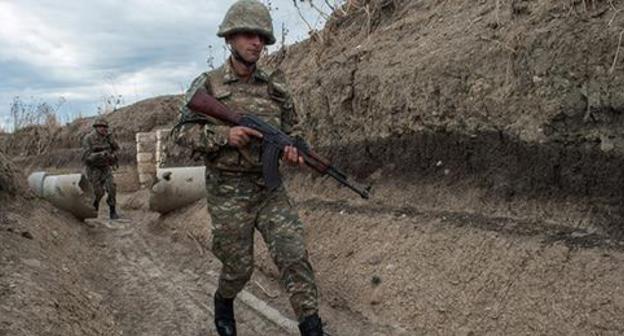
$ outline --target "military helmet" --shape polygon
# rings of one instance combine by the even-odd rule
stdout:
[[[239,0],[230,7],[225,16],[219,28],[217,35],[220,37],[226,37],[232,34],[242,32],[251,32],[256,33],[264,37],[267,45],[271,45],[275,43],[276,39],[273,33],[273,27],[270,13],[267,7],[263,4],[254,0]]]
[[[109,127],[109,125],[105,118],[99,117],[95,119],[92,125],[94,128],[100,126],[105,127]]]

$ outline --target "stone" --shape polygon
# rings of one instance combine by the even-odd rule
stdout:
[[[154,162],[154,154],[150,153],[138,153],[137,156],[137,162],[139,163],[143,163]]]

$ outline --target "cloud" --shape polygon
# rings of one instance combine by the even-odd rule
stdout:
[[[45,23],[41,18],[15,3],[5,2],[0,2],[0,22],[2,22],[2,28],[0,31],[0,40],[2,40],[4,45],[0,52],[0,60],[4,61],[25,60],[34,65],[42,65],[52,63],[62,66],[72,66],[77,65],[78,57],[78,53],[75,47],[69,43],[65,42],[68,36],[58,29]]]
[[[17,97],[55,100],[63,96],[67,101],[63,108],[71,114],[73,109],[90,109],[80,112],[86,115],[95,113],[103,96],[114,94],[123,95],[126,104],[155,95],[179,93],[200,73],[208,68],[206,61],[209,56],[213,56],[216,64],[224,59],[223,41],[216,37],[216,31],[227,9],[234,1],[204,0],[64,0],[30,0],[10,1],[0,0],[0,72],[4,75],[0,79],[0,121],[8,115],[12,97]],[[289,30],[287,41],[291,42],[306,37],[307,29],[292,6],[291,0],[272,0],[274,26],[279,39],[281,22],[285,22]],[[319,15],[304,8],[303,12],[313,24]]]

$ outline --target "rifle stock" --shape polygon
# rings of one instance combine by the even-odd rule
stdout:
[[[204,88],[200,88],[192,98],[187,106],[192,110],[217,119],[223,121],[238,125],[240,124],[241,114],[231,110],[215,98],[208,94]]]

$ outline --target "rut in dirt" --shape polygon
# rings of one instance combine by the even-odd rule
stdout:
[[[302,207],[316,211],[330,211],[335,214],[354,214],[367,215],[373,217],[383,215],[390,215],[397,218],[414,217],[442,218],[440,224],[453,227],[469,227],[481,230],[503,234],[512,237],[528,238],[535,237],[542,240],[543,244],[552,244],[561,242],[570,248],[601,248],[620,252],[624,251],[624,237],[619,237],[589,229],[573,227],[566,223],[547,222],[543,220],[532,218],[518,218],[498,216],[489,216],[485,214],[462,211],[447,211],[426,209],[415,206],[367,205],[354,205],[344,201],[330,201],[318,198],[312,198],[300,203]]]
[[[181,246],[174,246],[170,240],[150,233],[150,227],[158,216],[141,212],[124,213],[131,219],[124,223],[114,222],[105,226],[99,225],[92,230],[89,238],[100,250],[99,256],[93,263],[93,273],[88,275],[104,298],[104,303],[113,309],[115,318],[124,334],[131,335],[184,335],[201,336],[216,335],[213,325],[212,295],[215,290],[216,278],[208,273],[185,267],[184,259],[189,257]],[[256,312],[239,303],[236,308],[238,326],[241,335],[290,335],[278,326],[262,317]]]

